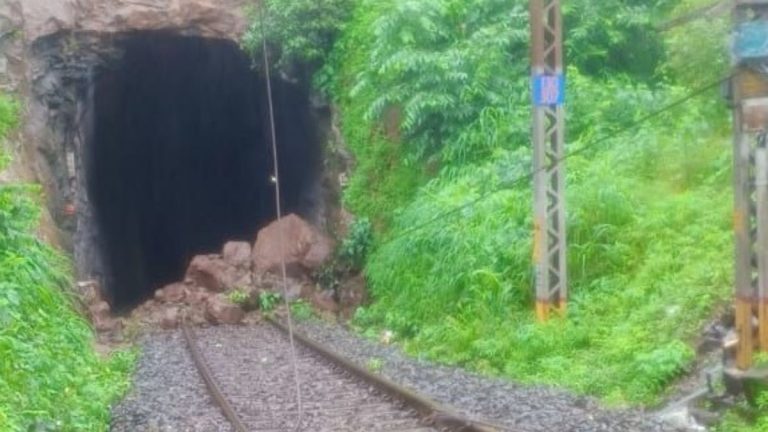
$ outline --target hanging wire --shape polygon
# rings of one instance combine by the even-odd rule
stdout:
[[[287,273],[284,253],[285,249],[283,228],[281,224],[282,218],[281,192],[277,144],[275,125],[273,97],[271,79],[270,63],[266,38],[264,3],[259,1],[259,12],[262,42],[263,62],[266,83],[273,161],[277,220],[278,224],[279,251],[281,258],[282,287],[283,297],[286,309],[289,338],[295,385],[296,398],[298,411],[295,431],[300,431],[304,413],[303,408],[301,389],[301,378],[299,373],[297,352],[295,343],[293,322],[288,295]]]

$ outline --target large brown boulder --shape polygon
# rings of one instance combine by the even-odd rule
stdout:
[[[250,270],[251,264],[252,246],[247,242],[229,242],[224,245],[222,253],[222,258],[226,263],[239,269]]]
[[[191,285],[186,287],[184,298],[184,303],[190,306],[196,306],[203,305],[208,299],[212,294],[204,288],[197,286]]]
[[[245,313],[241,307],[232,303],[224,295],[220,294],[209,298],[206,303],[205,316],[207,320],[213,324],[239,324],[243,320]]]
[[[215,292],[223,292],[230,289],[248,287],[251,283],[251,276],[249,268],[242,268],[230,264],[221,257],[217,255],[201,255],[193,258],[188,268],[185,279],[189,283],[206,289]]]
[[[178,303],[182,302],[185,298],[186,292],[186,285],[182,283],[174,283],[164,287],[160,289],[155,292],[155,299],[161,302],[170,303]]]
[[[334,246],[330,239],[304,220],[294,214],[290,214],[279,221],[274,222],[263,229],[259,232],[252,254],[254,269],[259,272],[267,272],[279,274],[281,270],[281,263],[283,259],[290,275],[294,277],[306,276],[321,266],[330,258]]]

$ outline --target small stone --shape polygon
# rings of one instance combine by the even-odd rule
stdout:
[[[177,328],[180,322],[180,314],[178,308],[168,308],[164,310],[161,318],[160,323],[161,328],[166,329],[172,329]]]
[[[156,298],[160,301],[168,303],[179,303],[183,301],[185,297],[186,290],[186,286],[182,283],[175,283],[169,285],[158,291],[163,293],[159,297],[156,292]]]
[[[97,281],[81,281],[77,283],[77,287],[83,299],[84,303],[88,305],[92,305],[104,300],[102,294],[101,289]]]
[[[365,278],[360,274],[342,282],[339,288],[339,301],[342,308],[346,310],[351,310],[353,311],[366,302],[367,298],[366,283]]]
[[[325,290],[315,293],[311,300],[312,304],[318,311],[325,312],[329,312],[334,314],[338,313],[339,309],[339,305],[333,298],[333,292]]]
[[[96,319],[97,317],[102,318],[108,317],[111,311],[111,309],[108,303],[104,301],[99,301],[89,307],[89,312],[92,319]]]
[[[122,329],[122,321],[108,316],[95,316],[93,319],[93,325],[95,330],[99,332],[111,332],[118,331]]]
[[[210,296],[210,294],[200,287],[189,286],[185,288],[184,302],[191,306],[195,306],[204,304]]]

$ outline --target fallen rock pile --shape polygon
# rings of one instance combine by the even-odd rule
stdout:
[[[244,321],[247,311],[255,308],[262,293],[274,293],[282,295],[282,262],[285,262],[288,278],[287,290],[289,299],[305,298],[314,304],[321,303],[331,312],[337,312],[338,306],[329,293],[318,292],[310,276],[332,257],[333,243],[329,238],[298,216],[291,214],[269,225],[260,231],[253,246],[247,242],[229,242],[225,244],[220,254],[198,255],[191,260],[183,281],[172,283],[156,291],[154,298],[141,305],[132,313],[132,317],[145,324],[154,324],[166,329],[177,327],[184,316],[193,324],[238,324]]]

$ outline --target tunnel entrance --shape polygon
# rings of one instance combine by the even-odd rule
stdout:
[[[253,240],[258,230],[276,217],[269,119],[264,78],[251,68],[251,59],[232,41],[180,36],[161,32],[143,32],[127,35],[115,41],[121,53],[120,58],[94,75],[90,91],[90,117],[82,156],[85,169],[87,193],[93,215],[96,242],[103,264],[103,282],[115,308],[126,309],[147,298],[159,287],[182,278],[186,267],[194,255],[218,251],[223,243],[232,240]],[[322,146],[307,87],[277,78],[273,83],[279,161],[284,210],[311,218],[322,161]]]

